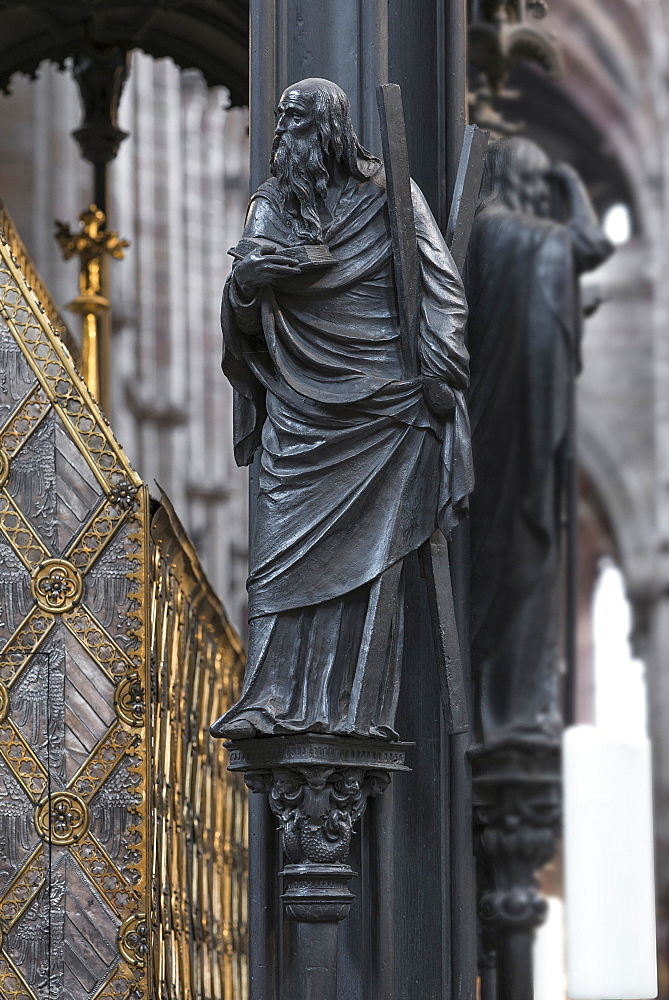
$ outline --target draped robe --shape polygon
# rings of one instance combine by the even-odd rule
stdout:
[[[557,734],[559,728],[558,687],[558,642],[562,481],[569,414],[570,383],[579,365],[581,315],[578,276],[602,263],[613,250],[597,224],[566,224],[512,210],[497,202],[482,209],[476,216],[467,254],[466,281],[470,312],[468,331],[471,366],[469,402],[477,486],[471,498],[471,658],[476,687],[479,738],[492,739],[512,728]]]
[[[421,275],[419,338],[420,378],[407,378],[403,369],[384,173],[377,163],[359,162],[369,179],[347,178],[323,237],[337,263],[329,269],[260,289],[250,301],[244,297],[232,272],[225,286],[222,311],[224,342],[223,369],[235,389],[235,456],[238,464],[248,464],[260,448],[258,487],[250,549],[248,660],[242,699],[211,730],[225,737],[228,723],[243,719],[260,733],[323,732],[392,737],[403,645],[403,558],[422,545],[439,524],[447,533],[465,511],[472,482],[468,421],[463,394],[468,382],[468,357],[463,338],[467,309],[460,278],[422,194],[414,185],[413,195]],[[281,203],[275,179],[268,180],[251,199],[244,236],[268,240],[282,249],[302,243]],[[423,393],[424,379],[453,388],[456,413],[441,418],[428,408]]]

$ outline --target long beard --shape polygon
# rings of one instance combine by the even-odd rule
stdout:
[[[271,157],[271,172],[276,178],[284,207],[291,219],[294,232],[303,238],[322,240],[322,226],[317,207],[317,197],[325,200],[329,175],[324,163],[323,154],[318,134],[314,132],[306,136],[295,136],[287,132],[275,137]]]

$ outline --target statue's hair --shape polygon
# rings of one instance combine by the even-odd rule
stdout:
[[[530,165],[547,163],[546,155],[538,145],[530,140],[514,136],[497,139],[488,146],[485,156],[483,174],[477,207],[477,212],[494,202],[500,202],[510,209],[520,208],[520,164]]]
[[[358,159],[380,162],[360,144],[352,125],[350,111],[350,102],[347,95],[338,85],[326,80],[313,78],[294,85],[291,89],[301,89],[311,100],[317,130],[323,154],[332,156],[336,162],[344,163],[351,175],[360,180],[368,179],[360,170],[357,163]]]

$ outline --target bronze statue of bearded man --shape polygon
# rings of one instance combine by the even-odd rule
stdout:
[[[224,372],[235,389],[235,458],[241,466],[258,455],[258,489],[250,551],[248,664],[240,702],[212,726],[214,736],[232,738],[312,732],[393,738],[403,656],[404,560],[440,528],[447,534],[463,515],[473,483],[468,421],[463,394],[468,384],[468,355],[463,341],[467,310],[462,283],[422,192],[413,184],[413,205],[420,265],[419,377],[408,377],[403,359],[383,164],[361,146],[351,126],[349,100],[337,85],[322,79],[307,79],[286,89],[279,103],[270,177],[252,197],[237,260],[225,286],[222,311]]]

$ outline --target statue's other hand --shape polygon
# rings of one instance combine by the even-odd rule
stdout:
[[[427,403],[430,409],[438,416],[444,418],[448,418],[452,416],[455,410],[456,401],[453,390],[443,381],[439,378],[426,376],[423,380],[423,392]]]
[[[237,262],[234,267],[234,278],[244,297],[251,298],[257,289],[264,286],[278,283],[287,277],[299,275],[303,268],[294,258],[283,253],[275,247],[267,246],[258,249]]]

